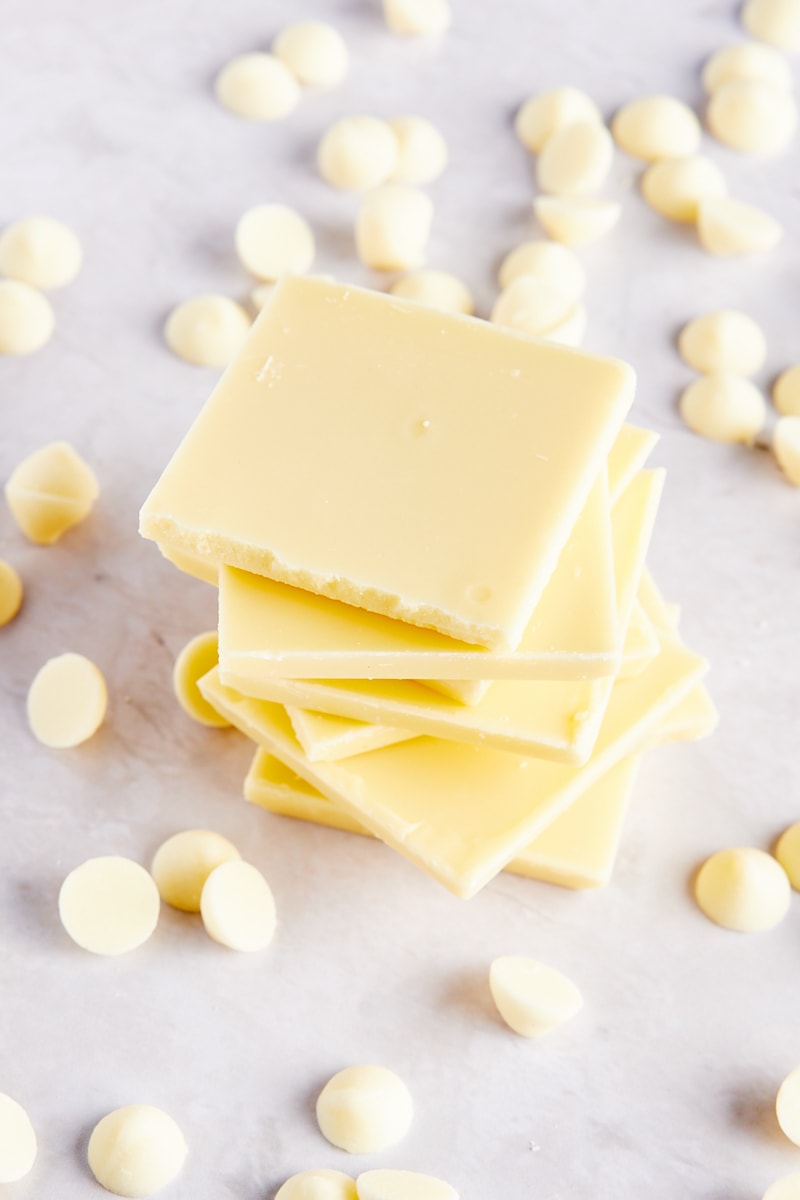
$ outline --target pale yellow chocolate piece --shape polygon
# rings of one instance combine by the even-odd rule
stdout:
[[[189,641],[183,648],[176,659],[173,670],[173,685],[176,697],[185,713],[199,723],[213,727],[226,727],[230,724],[212,708],[200,693],[197,686],[197,681],[218,663],[218,636],[216,631],[209,631],[198,635]]]
[[[794,890],[800,891],[800,822],[797,822],[784,831],[777,843],[775,851],[775,857],[784,869]]]
[[[774,427],[772,443],[773,452],[777,461],[789,482],[796,486],[800,487],[800,416],[786,416],[779,419]]]
[[[276,1194],[274,1200],[358,1200],[355,1181],[349,1176],[340,1171],[327,1169],[313,1169],[301,1172],[287,1179]]]
[[[384,16],[388,27],[394,34],[417,36],[441,36],[450,26],[452,19],[451,7],[448,0],[383,0]]]
[[[422,117],[410,115],[390,119],[388,123],[397,141],[397,160],[390,177],[393,181],[413,185],[422,185],[430,183],[441,175],[445,169],[448,159],[447,145],[441,133],[431,121]]]
[[[616,201],[597,197],[573,196],[537,196],[533,202],[534,212],[542,228],[555,240],[569,246],[581,247],[596,242],[609,233],[619,221],[621,214],[621,205]]]
[[[766,402],[760,390],[748,380],[729,373],[716,372],[697,379],[685,389],[680,400],[680,412],[686,423],[694,432],[717,441],[743,443],[751,446],[764,425],[766,418]]]
[[[590,122],[602,126],[602,116],[595,102],[587,95],[576,88],[567,86],[534,95],[524,102],[516,115],[515,128],[518,137],[524,146],[533,153],[539,153],[549,138],[568,126],[582,122]]]
[[[7,625],[18,613],[21,607],[23,598],[23,585],[18,573],[13,566],[4,560],[0,560],[0,627]]]
[[[612,138],[605,126],[594,119],[566,125],[549,136],[541,148],[536,165],[537,183],[541,191],[558,195],[585,195],[599,191],[606,183],[613,160],[614,147]]]
[[[517,646],[631,404],[633,372],[622,363],[548,346],[467,317],[437,313],[402,299],[318,280],[286,277],[257,321],[249,342],[193,425],[142,509],[141,533],[176,550],[235,566],[496,650]],[[473,461],[476,443],[481,447],[481,472],[463,487],[465,464]],[[414,504],[396,502],[413,490]],[[263,470],[267,446],[271,469]]]
[[[436,1177],[411,1171],[385,1168],[367,1171],[357,1177],[356,1184],[358,1200],[460,1200],[457,1191],[448,1182]]]
[[[559,243],[539,239],[521,243],[506,255],[499,269],[498,280],[501,290],[505,288],[520,275],[534,275],[553,290],[561,292],[570,304],[576,304],[583,296],[586,286],[586,271],[576,254]]]
[[[118,1196],[134,1198],[149,1197],[173,1181],[182,1169],[188,1154],[188,1146],[178,1125],[166,1112],[150,1105],[136,1104],[113,1110],[95,1126],[88,1144],[88,1164],[98,1183],[108,1191]]]
[[[759,371],[764,364],[767,350],[765,336],[759,325],[745,314],[729,308],[707,313],[688,322],[679,333],[678,348],[681,356],[689,366],[702,373],[727,372],[742,376],[750,376]]]
[[[46,297],[26,283],[13,279],[0,279],[0,355],[25,356],[41,348],[51,339],[55,326],[55,319],[52,307]]]
[[[315,240],[310,227],[303,217],[287,206],[279,204],[265,204],[250,209],[244,213],[237,224],[235,235],[236,250],[241,263],[258,278],[265,281],[274,281],[289,273],[302,274],[311,268],[315,254]]]
[[[800,0],[747,0],[742,11],[742,22],[749,33],[756,38],[788,53],[800,53]]]
[[[621,429],[609,453],[608,460],[608,479],[609,501],[614,506],[648,458],[658,440],[659,434],[630,424],[624,424]]]
[[[800,416],[800,364],[790,367],[783,372],[775,382],[772,392],[772,398],[778,412],[785,416]]]
[[[422,269],[407,275],[391,286],[391,294],[418,302],[440,311],[470,315],[474,312],[474,301],[469,288],[456,276],[447,272],[430,269]]]
[[[701,244],[710,253],[723,258],[765,252],[774,248],[783,238],[783,230],[779,222],[769,214],[754,206],[729,197],[705,197],[699,202],[697,222],[698,233]]]
[[[789,1074],[780,1086],[776,1101],[776,1112],[779,1124],[786,1137],[796,1145],[800,1147],[800,1066]]]
[[[275,290],[276,282],[260,284],[250,292],[250,300],[256,312],[260,312],[270,301]]]
[[[575,984],[558,970],[536,960],[519,955],[507,955],[494,960],[490,967],[489,979],[492,996],[500,1014],[512,1030],[526,1038],[538,1038],[573,1018],[583,1006],[583,997]]]
[[[512,280],[500,294],[493,307],[490,320],[495,324],[524,333],[540,336],[547,336],[549,332],[564,322],[569,316],[573,306],[562,291],[552,286],[535,275],[523,274]]]
[[[224,367],[239,353],[251,326],[251,320],[244,308],[226,296],[215,294],[203,294],[183,301],[171,312],[164,326],[164,338],[170,350],[185,361],[199,366]]]
[[[700,146],[701,128],[696,115],[684,102],[667,95],[650,95],[631,101],[618,111],[611,124],[612,134],[620,148],[631,155],[651,162],[666,158],[679,157],[694,154]]]
[[[294,733],[310,761],[334,761],[405,741],[416,735],[410,731],[342,718],[287,705],[287,711]]]
[[[71,283],[79,273],[82,263],[82,248],[76,235],[63,223],[51,217],[36,216],[19,220],[6,227],[0,238],[0,274],[43,290],[57,289]]]
[[[695,898],[702,912],[713,922],[727,929],[739,932],[758,932],[772,929],[784,918],[789,908],[791,889],[787,875],[778,862],[764,851],[751,848],[735,848],[716,852],[701,866],[695,881]]]
[[[322,1135],[335,1146],[354,1154],[378,1153],[400,1142],[410,1128],[414,1113],[413,1101],[407,1086],[395,1073],[384,1067],[375,1065],[347,1067],[332,1077],[319,1094],[316,1104],[316,1115]]]
[[[27,715],[31,730],[38,741],[51,748],[63,749],[76,747],[91,738],[102,725],[107,710],[107,689],[103,675],[90,659],[75,653],[66,653],[49,660],[39,669],[29,689],[27,699]]]
[[[347,190],[366,191],[386,182],[397,168],[399,152],[398,139],[387,121],[376,117],[359,115],[342,118],[329,128],[320,141],[317,154],[317,164],[323,179],[336,188]]]
[[[588,318],[586,306],[580,301],[567,314],[562,320],[542,335],[550,342],[560,345],[576,348],[581,346],[586,331]]]
[[[99,493],[98,482],[90,467],[67,442],[55,442],[44,446],[24,459],[15,469],[5,485],[5,496],[12,514],[23,533],[38,544],[53,544],[69,529],[87,517]]]
[[[37,1153],[37,1142],[35,1132],[27,1114],[21,1105],[10,1096],[0,1092],[0,1184],[8,1184],[17,1182],[26,1176],[33,1167]]]
[[[660,651],[659,637],[653,624],[637,599],[633,607],[624,643],[617,679],[622,680],[636,677],[653,661]]]
[[[254,121],[272,122],[285,118],[296,108],[302,93],[297,78],[287,65],[274,55],[260,52],[242,54],[230,62],[222,69],[216,80],[216,95],[221,104],[236,115]]]
[[[728,83],[746,80],[762,83],[791,92],[793,85],[791,70],[785,58],[774,48],[761,42],[745,42],[726,47],[714,53],[707,61],[703,69],[702,80],[706,92],[711,95],[720,87]]]
[[[273,44],[272,51],[291,71],[302,84],[321,89],[329,89],[337,86],[344,80],[349,68],[349,54],[346,43],[337,30],[328,24],[318,21],[305,21],[286,28],[278,35]]]
[[[671,636],[663,642],[663,651],[642,674],[615,687],[592,758],[581,768],[425,737],[332,764],[309,763],[292,731],[288,717],[281,706],[252,700],[222,686],[215,671],[202,681],[202,690],[240,729],[376,835],[464,899],[478,891],[614,765],[646,744],[665,715],[697,685],[708,667],[704,660],[688,652]]]
[[[642,195],[651,208],[669,219],[682,222],[694,222],[697,218],[699,203],[703,198],[727,195],[728,190],[725,178],[721,170],[712,160],[701,154],[694,154],[689,156],[663,159],[651,164],[643,174],[641,182]]]
[[[776,1180],[763,1195],[762,1200],[800,1200],[800,1173],[794,1173]]]
[[[362,202],[356,221],[355,237],[358,256],[365,265],[380,271],[411,270],[422,266],[425,260],[433,217],[433,205],[429,197],[419,189],[397,183],[387,183],[370,191]]]
[[[157,850],[151,865],[151,873],[162,900],[178,910],[189,912],[199,912],[201,895],[206,881],[211,872],[223,863],[240,859],[239,850],[227,839],[214,831],[193,829],[180,832],[167,839]]]
[[[784,149],[793,138],[797,125],[797,106],[791,92],[754,80],[737,80],[719,86],[710,98],[707,110],[707,120],[710,131],[718,140],[739,151],[762,154],[774,154]]]
[[[94,954],[112,956],[128,953],[145,943],[155,930],[158,920],[160,904],[158,888],[147,871],[136,862],[120,856],[105,856],[88,860],[68,874],[61,887],[58,902],[60,919],[67,933],[77,945]]]
[[[274,898],[268,884],[256,867],[237,859],[229,859],[213,869],[208,876],[202,889],[200,904],[200,911],[205,929],[212,939],[229,948],[241,952],[254,952],[264,949],[272,940],[276,926],[276,912]]]

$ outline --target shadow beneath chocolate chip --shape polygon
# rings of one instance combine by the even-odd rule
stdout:
[[[447,980],[443,987],[439,997],[446,1011],[460,1011],[470,1018],[495,1027],[506,1028],[505,1024],[500,1016],[492,999],[486,971],[464,971]]]
[[[731,1097],[729,1105],[730,1117],[736,1126],[763,1140],[786,1146],[786,1140],[777,1121],[775,1105],[777,1086],[774,1080],[756,1081],[750,1087],[737,1089]]]

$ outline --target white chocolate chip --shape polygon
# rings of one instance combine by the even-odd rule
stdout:
[[[173,670],[173,684],[176,697],[184,711],[193,719],[202,724],[213,727],[229,727],[230,722],[218,714],[201,694],[197,685],[199,680],[218,664],[218,632],[214,630],[196,636],[185,645],[176,659]]]
[[[396,169],[398,160],[398,140],[388,122],[374,116],[349,116],[341,119],[328,129],[320,141],[317,154],[318,167],[323,179],[336,188],[347,190],[366,191],[386,182]]]
[[[558,195],[583,195],[599,191],[606,182],[613,160],[613,140],[605,126],[594,121],[584,121],[568,125],[553,133],[542,146],[537,163],[537,182],[541,191]]]
[[[800,1066],[789,1074],[780,1086],[776,1100],[776,1112],[779,1124],[786,1137],[796,1145],[800,1147]]]
[[[524,102],[518,111],[515,121],[515,130],[520,141],[531,153],[538,153],[548,139],[566,126],[579,122],[592,122],[602,125],[602,116],[595,102],[586,94],[573,87],[562,87],[534,95]]]
[[[216,80],[216,94],[221,104],[236,115],[251,120],[269,122],[279,120],[289,115],[299,103],[301,90],[297,80],[286,64],[271,54],[257,52],[245,54],[234,59],[223,68]]]
[[[775,856],[786,872],[792,887],[795,891],[800,891],[800,821],[786,829],[778,841],[775,852]]]
[[[303,274],[311,267],[315,254],[315,242],[312,230],[303,217],[287,206],[279,204],[265,204],[248,209],[238,221],[235,233],[235,243],[238,256],[242,264],[259,279],[268,282],[277,280],[286,274]]]
[[[25,1177],[33,1167],[37,1153],[37,1142],[35,1132],[27,1114],[20,1104],[4,1093],[0,1093],[0,1184],[14,1183]]]
[[[698,207],[697,225],[700,242],[709,253],[723,257],[762,253],[774,248],[780,242],[784,230],[775,218],[756,207],[728,197],[708,197],[701,200]]]
[[[744,376],[754,375],[764,365],[767,349],[763,331],[752,318],[736,310],[724,309],[707,313],[688,322],[679,333],[678,349],[686,364],[701,373],[724,372]]]
[[[569,312],[565,318],[555,326],[549,329],[544,336],[549,341],[574,348],[581,346],[587,329],[588,318],[586,305],[579,301]]]
[[[800,52],[800,0],[747,0],[742,13],[742,20],[745,27],[752,36],[790,54]]]
[[[425,118],[414,116],[403,116],[390,119],[388,123],[397,140],[397,160],[390,178],[396,182],[415,185],[430,183],[442,174],[447,164],[448,156],[447,146],[443,136],[433,123]]]
[[[216,867],[209,875],[202,890],[200,910],[205,929],[212,939],[231,949],[242,952],[255,952],[265,948],[272,940],[276,926],[276,913],[273,895],[265,879],[254,866],[239,860],[231,860]]]
[[[784,416],[777,421],[773,433],[773,452],[777,461],[789,482],[796,486],[800,487],[800,416]]]
[[[0,280],[0,355],[25,356],[41,348],[51,339],[55,326],[55,319],[52,307],[46,297],[26,283],[15,280]]]
[[[91,738],[101,726],[105,717],[107,705],[107,689],[102,673],[87,657],[73,653],[66,653],[48,660],[37,673],[29,689],[27,700],[27,715],[31,730],[39,742],[51,748],[63,749],[76,747]]]
[[[780,375],[774,385],[772,393],[773,402],[780,413],[786,416],[800,416],[800,363],[787,369]]]
[[[762,1200],[800,1200],[800,1173],[794,1173],[776,1180],[763,1195]]]
[[[356,1182],[358,1200],[459,1200],[457,1191],[447,1182],[436,1177],[405,1170],[379,1169],[361,1173]]]
[[[87,518],[99,493],[98,483],[93,471],[69,443],[55,442],[40,448],[18,464],[5,485],[5,496],[12,514],[23,533],[37,544],[53,544],[68,530]]]
[[[394,34],[417,36],[441,36],[450,27],[452,16],[449,0],[383,0],[384,15],[388,27]]]
[[[84,949],[98,955],[115,956],[132,951],[146,942],[157,927],[160,904],[158,889],[148,872],[136,862],[120,856],[106,856],[89,859],[70,873],[61,886],[58,901],[60,919],[70,938]]]
[[[257,312],[260,312],[270,301],[275,290],[276,282],[262,284],[253,289],[250,294],[251,303]]]
[[[164,326],[165,343],[173,353],[185,361],[198,366],[225,367],[238,353],[250,329],[251,320],[244,308],[226,296],[215,294],[204,294],[186,300],[173,309]]]
[[[301,1172],[289,1178],[280,1188],[273,1200],[358,1200],[355,1181],[349,1176],[340,1171],[327,1169],[314,1169]]]
[[[378,1153],[398,1143],[407,1133],[413,1118],[413,1101],[406,1085],[394,1072],[377,1065],[362,1065],[344,1069],[332,1077],[322,1090],[317,1100],[316,1113],[321,1132],[331,1144],[353,1154]]]
[[[0,558],[0,627],[7,625],[19,612],[23,598],[23,586],[19,575],[12,565]]]
[[[797,105],[792,95],[788,92],[757,81],[741,80],[721,85],[713,94],[708,104],[707,119],[710,131],[718,140],[739,151],[763,154],[777,153],[785,148],[793,138],[797,125]]]
[[[78,239],[71,229],[58,220],[48,217],[31,217],[16,221],[5,229],[0,237],[0,274],[44,290],[57,289],[73,281],[82,266],[82,249]]]
[[[419,302],[439,311],[472,314],[474,310],[473,298],[467,286],[457,277],[447,272],[430,269],[423,269],[405,276],[390,287],[391,294]]]
[[[766,417],[766,402],[761,392],[750,381],[731,374],[713,373],[702,377],[688,386],[681,396],[680,412],[687,425],[695,432],[710,439],[726,442],[738,442],[751,445],[764,425]]]
[[[342,82],[349,70],[349,55],[346,43],[337,30],[328,24],[318,21],[305,21],[284,29],[275,40],[272,47],[273,54],[284,63],[302,84],[322,89],[334,88]]]
[[[727,929],[739,932],[758,932],[773,928],[785,917],[790,903],[791,889],[786,873],[776,860],[761,850],[750,848],[735,848],[721,851],[711,856],[699,870],[695,883],[695,898],[700,909],[708,919]]]
[[[610,232],[618,222],[621,215],[621,206],[616,201],[590,197],[564,197],[540,196],[533,200],[534,212],[543,229],[555,240],[569,246],[584,246],[597,241]]]
[[[532,240],[521,244],[508,253],[500,266],[498,279],[501,289],[506,287],[520,275],[534,275],[554,289],[560,290],[569,302],[576,303],[582,297],[586,286],[586,273],[578,257],[568,248],[558,243],[544,240]]]
[[[534,275],[519,275],[498,296],[491,313],[492,323],[534,335],[545,335],[568,317],[573,306],[563,292]]]
[[[539,1037],[574,1017],[583,1006],[583,997],[573,982],[556,969],[530,958],[515,955],[499,957],[491,964],[489,980],[491,993],[500,1014],[512,1030],[524,1037],[533,1038]]]
[[[199,912],[202,891],[210,873],[223,863],[240,859],[239,850],[227,839],[214,831],[193,829],[180,832],[167,839],[157,850],[151,865],[151,873],[162,900],[178,910],[189,912]]]
[[[108,1191],[118,1196],[134,1198],[148,1197],[174,1180],[181,1171],[188,1153],[186,1141],[178,1125],[167,1113],[150,1105],[132,1105],[112,1111],[95,1126],[88,1145],[88,1163],[98,1183]]]
[[[368,193],[363,201],[357,217],[355,235],[358,256],[364,264],[377,270],[389,271],[417,269],[424,263],[433,216],[433,205],[428,196],[420,190],[402,184],[386,184]]]
[[[784,57],[773,48],[760,42],[747,42],[723,48],[711,56],[705,64],[702,75],[703,86],[710,96],[718,88],[730,82],[748,80],[768,84],[776,88],[791,91],[793,85],[791,71]]]
[[[633,156],[650,161],[673,157],[683,157],[697,152],[701,138],[701,127],[696,115],[685,103],[667,95],[651,95],[634,100],[618,111],[613,120],[611,128],[614,138],[621,149]]]
[[[708,197],[723,196],[727,194],[727,184],[723,173],[715,163],[704,155],[697,154],[678,158],[667,158],[649,165],[642,177],[641,188],[643,198],[654,210],[669,219],[684,222],[696,221],[700,201]]]

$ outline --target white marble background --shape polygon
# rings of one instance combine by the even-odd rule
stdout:
[[[69,438],[96,468],[104,490],[93,518],[50,550],[27,545],[2,508],[0,554],[16,564],[28,587],[23,615],[0,635],[0,1087],[26,1104],[40,1136],[40,1160],[28,1180],[6,1191],[19,1200],[75,1200],[100,1194],[84,1163],[90,1127],[111,1107],[138,1101],[162,1105],[179,1120],[193,1149],[174,1200],[267,1200],[286,1175],[306,1167],[406,1166],[448,1177],[466,1199],[750,1200],[800,1159],[779,1133],[770,1107],[780,1079],[800,1061],[800,896],[777,932],[746,938],[720,931],[700,917],[687,890],[692,869],[712,850],[735,843],[765,846],[799,813],[798,740],[799,495],[785,484],[767,454],[704,443],[683,428],[674,405],[688,374],[671,347],[676,328],[692,313],[735,302],[766,326],[771,354],[761,383],[798,357],[798,156],[760,163],[711,146],[738,193],[777,212],[790,232],[783,248],[767,260],[717,262],[703,255],[688,231],[664,223],[635,196],[636,165],[619,157],[615,184],[626,209],[618,232],[584,254],[590,275],[588,347],[629,357],[641,375],[635,418],[663,434],[654,460],[670,472],[651,562],[668,596],[682,602],[685,637],[708,656],[723,724],[711,742],[655,752],[644,767],[616,878],[605,893],[579,895],[505,876],[464,905],[377,844],[268,817],[239,798],[250,750],[236,735],[197,728],[176,707],[169,682],[173,656],[189,636],[214,623],[214,594],[171,569],[136,533],[137,508],[215,379],[169,356],[159,337],[164,314],[181,298],[204,289],[245,296],[249,285],[231,250],[236,217],[253,203],[282,199],[306,213],[319,235],[319,269],[356,282],[370,279],[354,260],[351,233],[355,199],[329,191],[313,171],[315,142],[338,114],[422,112],[441,125],[453,153],[449,172],[431,188],[437,212],[430,262],[467,277],[487,311],[498,256],[532,232],[530,165],[510,130],[511,111],[529,92],[568,81],[586,87],[607,110],[644,91],[667,90],[700,105],[699,65],[708,52],[741,36],[731,0],[498,0],[455,0],[455,28],[438,49],[392,38],[375,1],[177,0],[4,0],[0,44],[0,222],[41,210],[65,218],[83,238],[87,264],[77,283],[55,298],[59,326],[52,344],[30,360],[0,360],[0,476],[46,439]],[[241,958],[208,941],[196,921],[166,910],[150,944],[123,960],[98,960],[73,947],[57,923],[56,895],[65,872],[91,854],[125,853],[146,863],[165,835],[202,824],[230,835],[270,879],[279,905],[280,932],[267,954]],[[329,17],[349,39],[354,63],[348,83],[332,95],[307,96],[291,119],[271,128],[242,123],[216,106],[210,83],[230,55],[264,46],[290,18]],[[409,1081],[419,1112],[405,1144],[376,1158],[352,1160],[324,1142],[313,1121],[313,1097],[331,1072],[356,1061],[382,1061]],[[76,752],[49,752],[32,741],[24,717],[25,690],[42,661],[69,648],[92,656],[108,676],[112,705],[105,729]],[[493,1013],[485,985],[488,962],[502,952],[528,952],[564,969],[585,990],[586,1010],[571,1026],[539,1045],[514,1038]]]

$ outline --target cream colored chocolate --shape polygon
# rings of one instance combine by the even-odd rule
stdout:
[[[235,233],[236,250],[241,263],[259,279],[270,283],[289,273],[302,274],[310,269],[315,255],[315,241],[311,228],[302,216],[287,206],[279,204],[263,204],[247,210],[238,221]]]
[[[531,96],[520,106],[515,119],[515,130],[520,141],[531,153],[539,153],[550,138],[567,126],[586,121],[602,126],[602,116],[596,104],[588,95],[573,87],[565,86]]]
[[[787,1076],[779,1088],[776,1100],[776,1113],[780,1127],[788,1139],[800,1147],[800,1066]]]
[[[105,856],[88,860],[68,874],[61,887],[58,900],[59,915],[66,932],[82,948],[97,955],[114,956],[127,953],[141,946],[154,932],[158,921],[160,905],[159,892],[151,876],[136,862],[120,856]]]
[[[413,732],[329,715],[287,705],[287,712],[295,735],[310,761],[335,761],[405,741],[417,735]]]
[[[709,253],[721,257],[730,257],[764,252],[776,248],[783,236],[783,228],[773,216],[754,206],[732,198],[723,197],[704,197],[699,203],[697,221],[698,236],[702,245]]]
[[[447,0],[383,0],[383,10],[387,25],[392,32],[399,35],[424,36],[433,37],[442,35],[450,26],[452,19],[451,7]]]
[[[404,1170],[382,1168],[370,1170],[359,1175],[356,1182],[358,1200],[459,1200],[458,1192],[447,1182],[435,1176]]]
[[[272,47],[273,52],[291,71],[302,84],[322,89],[329,89],[337,86],[344,80],[349,68],[349,55],[346,43],[337,30],[328,24],[318,21],[305,21],[286,28],[276,38]]]
[[[778,412],[785,416],[800,416],[800,364],[787,368],[779,377],[773,386],[772,398]]]
[[[566,247],[556,242],[536,239],[519,244],[504,257],[499,270],[498,281],[501,289],[505,289],[513,280],[522,275],[533,275],[555,291],[561,291],[569,305],[575,305],[583,296],[586,286],[586,272],[577,255]]]
[[[397,160],[390,177],[393,181],[413,185],[423,185],[431,182],[442,174],[448,161],[447,145],[440,131],[426,118],[410,115],[390,119],[388,123],[397,141]]]
[[[491,965],[489,976],[491,994],[500,1014],[512,1030],[526,1038],[538,1038],[573,1018],[583,1006],[583,998],[577,986],[561,972],[536,960],[519,955],[506,955],[494,960]]]
[[[21,1105],[10,1096],[0,1092],[0,1185],[18,1182],[28,1174],[34,1165],[37,1153],[37,1143],[35,1131],[27,1114]]]
[[[714,440],[752,445],[766,422],[766,401],[761,391],[749,381],[731,373],[716,372],[697,379],[685,389],[680,399],[680,412],[689,427],[696,433]]]
[[[717,852],[704,862],[697,875],[694,886],[697,904],[708,919],[727,929],[739,932],[759,932],[772,929],[787,915],[791,896],[791,886],[785,871],[775,859],[763,851],[752,848],[734,848]]]
[[[742,11],[742,21],[745,27],[752,36],[787,53],[800,53],[800,0],[747,0]]]
[[[226,296],[215,294],[204,294],[182,301],[170,314],[164,326],[165,343],[175,355],[194,365],[225,368],[240,350],[251,326],[251,320],[244,308]]]
[[[0,627],[7,625],[18,613],[21,607],[23,599],[23,586],[19,575],[13,566],[4,560],[0,559]]]
[[[763,1195],[762,1200],[800,1200],[800,1173],[794,1173],[778,1179],[771,1185]]]
[[[474,310],[474,301],[467,285],[457,277],[447,272],[430,269],[422,269],[404,276],[390,288],[391,294],[427,305],[440,311],[471,315]]]
[[[679,157],[694,154],[700,146],[701,127],[696,115],[685,103],[668,95],[650,95],[631,101],[617,112],[611,126],[613,136],[620,148],[633,156],[653,162],[661,159]]]
[[[644,745],[670,710],[699,682],[708,666],[702,658],[690,653],[671,637],[665,640],[662,653],[640,676],[615,687],[593,755],[585,767],[571,767],[538,758],[527,758],[447,740],[423,737],[334,764],[310,764],[295,737],[282,706],[249,699],[223,686],[214,671],[201,682],[201,690],[248,736],[276,756],[372,832],[462,897],[471,897],[608,770]]]
[[[605,184],[613,161],[614,145],[611,136],[604,125],[593,120],[568,124],[552,134],[541,147],[536,166],[537,185],[542,192],[558,195],[584,195],[599,191]]]
[[[421,267],[425,260],[433,217],[433,205],[427,194],[417,188],[398,183],[386,183],[370,191],[363,200],[356,219],[355,238],[358,257],[367,266],[380,271],[405,271]]]
[[[763,329],[751,318],[738,310],[724,309],[704,314],[688,322],[679,333],[678,349],[685,362],[700,373],[726,372],[749,377],[759,371],[765,362],[767,349]]]
[[[193,829],[180,832],[167,839],[157,850],[153,859],[150,872],[155,882],[162,900],[178,910],[199,913],[202,890],[210,873],[223,863],[240,859],[239,850],[227,839],[214,831]]]
[[[51,339],[55,326],[55,317],[52,307],[46,297],[26,283],[13,279],[0,279],[0,355],[25,356],[41,348]]]
[[[8,505],[20,529],[33,541],[39,544],[53,544],[68,530],[82,521],[88,516],[99,493],[98,482],[92,470],[68,442],[54,442],[44,446],[27,457],[15,468],[5,485],[5,494]]]
[[[72,230],[56,219],[44,216],[35,216],[18,220],[7,226],[0,237],[0,274],[43,290],[57,289],[71,283],[80,271],[83,256],[80,242]]]
[[[202,888],[200,900],[200,912],[206,931],[212,939],[229,948],[241,952],[254,952],[264,949],[273,939],[277,921],[274,898],[268,884],[257,868],[238,859],[231,858],[217,866],[209,873]]]
[[[492,323],[527,334],[544,337],[568,318],[574,306],[562,291],[535,275],[521,274],[512,280],[502,291],[493,305],[490,318]]]
[[[334,1075],[323,1088],[316,1101],[316,1113],[321,1133],[334,1145],[352,1154],[369,1154],[378,1153],[395,1145],[405,1136],[413,1121],[414,1107],[410,1092],[400,1077],[385,1067],[374,1065],[348,1067]]]
[[[399,149],[397,139],[389,123],[377,117],[357,115],[342,118],[327,130],[320,142],[317,154],[317,164],[321,175],[331,186],[345,190],[365,191],[385,183],[392,175],[397,165]]]
[[[467,317],[432,312],[408,301],[317,280],[286,277],[258,319],[243,350],[184,439],[141,511],[141,533],[175,549],[254,572],[497,650],[517,646],[633,399],[633,372],[624,364],[541,344]],[[476,444],[481,448],[481,472],[472,471]],[[268,447],[270,471],[262,469]]]
[[[582,344],[587,326],[587,309],[583,303],[579,301],[558,324],[552,327],[543,335],[549,342],[578,349]]]
[[[797,125],[797,105],[790,91],[755,80],[737,80],[722,85],[714,91],[707,108],[707,120],[710,132],[721,142],[739,151],[760,154],[773,154],[785,149],[794,136]]]
[[[149,1197],[173,1181],[182,1169],[188,1154],[188,1147],[179,1126],[165,1111],[149,1105],[136,1104],[117,1109],[105,1116],[94,1128],[88,1144],[88,1164],[98,1183],[108,1191],[119,1196],[133,1198]]]
[[[643,466],[658,441],[659,434],[630,424],[625,424],[621,429],[609,453],[607,465],[609,498],[611,505],[615,505],[634,477]]]
[[[534,213],[543,229],[555,240],[568,246],[580,247],[594,243],[610,232],[620,220],[622,210],[619,202],[604,198],[580,196],[537,196],[533,202]]]
[[[794,485],[800,487],[800,416],[785,416],[778,420],[773,431],[772,448],[776,459],[788,481]]]
[[[218,636],[216,631],[209,631],[198,635],[189,641],[183,648],[176,659],[173,670],[173,686],[177,700],[186,714],[199,723],[213,727],[227,727],[229,723],[211,708],[199,691],[197,685],[198,680],[218,663]]]
[[[761,42],[745,42],[726,47],[714,53],[707,61],[703,69],[702,78],[703,86],[710,96],[724,84],[746,80],[763,83],[790,92],[793,87],[792,72],[784,56],[772,47]]]
[[[302,93],[297,79],[288,66],[273,54],[255,52],[241,55],[229,62],[222,70],[216,80],[216,95],[221,104],[235,114],[249,120],[270,122],[286,118],[296,107]]]
[[[778,841],[775,851],[775,856],[785,871],[794,890],[800,891],[800,822],[797,822],[784,831]]]
[[[311,1169],[299,1173],[286,1180],[276,1194],[274,1200],[358,1200],[355,1182],[351,1177],[337,1170],[323,1169]]]
[[[102,725],[107,710],[107,690],[104,678],[98,667],[83,655],[66,653],[49,660],[39,669],[29,689],[27,699],[27,715],[31,730],[38,741],[51,748],[58,749],[74,748],[91,738]]]
[[[694,154],[682,157],[662,159],[651,164],[644,173],[641,180],[641,190],[644,199],[654,210],[669,219],[682,222],[694,222],[697,218],[699,203],[703,198],[727,195],[728,190],[725,178],[721,170],[712,160],[701,154]]]

